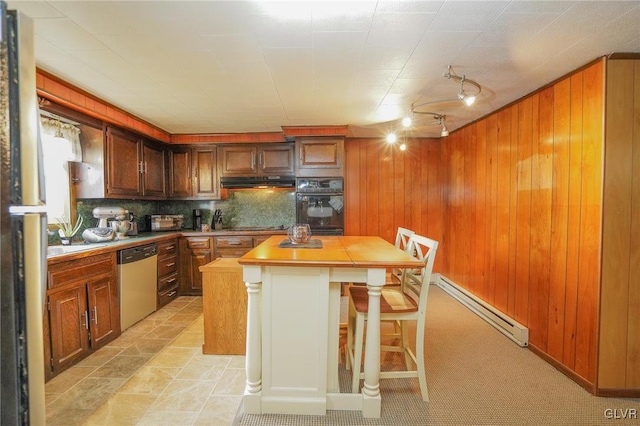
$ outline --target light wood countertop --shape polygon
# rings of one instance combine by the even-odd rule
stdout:
[[[323,248],[278,248],[279,243],[287,238],[282,236],[273,236],[240,258],[239,263],[243,265],[270,266],[312,266],[369,268],[373,267],[388,268],[392,267],[403,268],[422,267],[422,263],[378,236],[319,236],[311,238],[322,241]]]

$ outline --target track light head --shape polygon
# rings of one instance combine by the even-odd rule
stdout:
[[[438,115],[433,117],[438,120],[438,124],[442,125],[441,136],[441,137],[445,137],[449,135],[449,132],[446,126],[446,115]]]
[[[467,95],[463,92],[461,92],[458,94],[458,98],[467,106],[472,106],[476,99],[476,96],[471,95]]]

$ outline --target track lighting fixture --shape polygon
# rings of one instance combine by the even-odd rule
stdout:
[[[449,132],[446,126],[446,115],[433,112],[423,112],[420,114],[424,114],[431,115],[436,124],[442,127],[440,135],[441,137],[445,137],[449,135]]]
[[[449,135],[449,132],[446,126],[446,116],[444,115],[440,116],[439,115],[439,119],[441,126],[442,124],[441,137],[445,137]]]
[[[452,79],[460,82],[460,89],[455,99],[447,99],[411,104],[411,112],[414,114],[431,114],[428,112],[420,109],[430,105],[442,103],[457,99],[461,101],[467,106],[473,105],[477,97],[481,93],[482,87],[476,82],[466,77],[465,75],[459,76],[454,72],[450,64],[443,76],[448,79]]]
[[[466,106],[471,106],[475,102],[477,95],[479,95],[481,91],[481,86],[476,82],[468,78],[464,75],[460,77],[453,72],[451,65],[449,65],[447,70],[444,74],[444,78],[460,81],[460,90],[457,96]],[[465,82],[469,85],[474,86],[475,91],[470,94],[465,91]]]
[[[431,115],[434,123],[425,123],[428,124],[435,124],[441,126],[441,131],[440,136],[445,137],[449,135],[448,129],[446,125],[446,115],[434,112],[422,112],[419,114]],[[395,132],[387,134],[386,139],[387,143],[391,145],[395,144],[398,140],[398,137]],[[404,133],[411,125],[411,117],[406,117],[403,121],[403,129],[401,129]],[[403,151],[407,149],[406,143],[402,143],[399,147],[400,150]]]

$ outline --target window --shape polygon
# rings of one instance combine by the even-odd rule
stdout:
[[[81,152],[79,135],[80,131],[75,125],[44,117],[40,119],[42,126],[42,142],[46,195],[47,215],[48,224],[56,224],[60,220],[69,221],[75,223],[75,214],[74,201],[71,197],[69,173],[69,161],[81,161]]]

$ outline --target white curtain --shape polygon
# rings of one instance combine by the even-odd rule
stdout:
[[[75,218],[70,218],[70,198],[69,161],[82,161],[82,154],[79,136],[81,131],[75,126],[61,122],[55,119],[41,118],[42,140],[47,209],[48,223],[57,223],[58,219],[75,223]],[[63,138],[59,137],[61,132]]]
[[[80,140],[80,129],[70,124],[64,123],[54,119],[45,118],[41,118],[41,122],[43,135],[43,149],[45,156],[49,152],[57,151],[59,156],[66,156],[66,161],[82,161],[82,154]],[[59,129],[64,139],[55,138]]]

